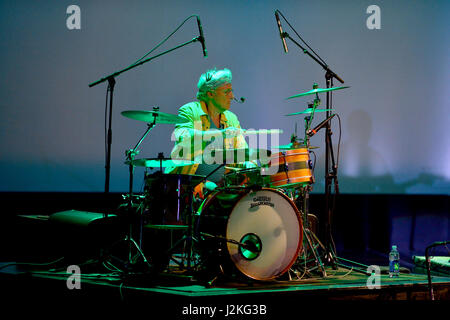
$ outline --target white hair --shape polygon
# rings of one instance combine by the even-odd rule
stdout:
[[[198,89],[197,95],[197,99],[201,101],[206,99],[207,95],[207,92],[210,92],[223,85],[229,83],[231,83],[232,79],[232,72],[226,68],[221,70],[212,69],[207,71],[203,74],[200,77],[197,85]]]

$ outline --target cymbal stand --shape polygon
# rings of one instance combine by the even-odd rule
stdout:
[[[297,206],[301,210],[303,227],[304,241],[302,254],[304,258],[305,262],[304,272],[310,274],[311,270],[318,269],[324,278],[327,275],[324,265],[317,250],[319,246],[324,250],[326,249],[311,229],[308,218],[309,212],[309,193],[312,189],[312,185],[304,185],[306,186],[297,187],[291,190],[291,198]],[[308,107],[312,109],[311,113],[304,118],[305,121],[304,126],[305,127],[304,134],[303,144],[306,148],[310,147],[308,131],[310,130],[315,111],[321,102],[316,92],[316,97],[312,103],[308,103]],[[291,142],[300,146],[296,136],[292,138]],[[306,265],[313,260],[314,266],[308,269]],[[317,89],[319,84],[315,83],[313,85],[313,89]],[[307,260],[311,253],[314,259],[307,261]],[[314,176],[312,180],[314,184]],[[301,259],[299,255],[298,260]]]
[[[308,103],[308,107],[312,109],[312,111],[310,115],[305,117],[305,129],[304,134],[305,138],[304,139],[304,143],[306,147],[309,147],[309,140],[308,131],[310,130],[312,122],[313,121],[315,112],[317,107],[320,105],[321,101],[319,98],[317,92],[315,96],[315,98],[312,103]],[[313,89],[317,89],[319,84],[315,83],[313,85]]]
[[[324,249],[325,249],[324,245],[320,242],[316,235],[313,233],[309,224],[308,216],[309,214],[309,194],[312,189],[312,185],[307,185],[300,188],[301,196],[303,203],[302,209],[303,215],[303,227],[306,243],[311,251],[314,257],[314,261],[316,266],[322,274],[323,277],[326,277],[327,275],[324,265],[317,250],[319,245]],[[312,110],[310,116],[305,117],[305,121],[304,144],[308,149],[310,145],[308,131],[310,130],[312,122],[317,106],[319,106],[321,102],[316,92],[316,96],[312,104],[309,104],[309,106]],[[303,252],[305,259],[307,259],[308,255],[307,247],[303,247],[305,248]],[[313,85],[313,89],[317,89],[319,84],[315,83]],[[313,183],[314,181],[314,175],[313,178]]]
[[[314,267],[307,269],[305,264],[305,273],[309,274],[311,270],[318,269],[324,278],[327,274],[324,265],[317,250],[319,246],[323,249],[326,249],[323,245],[318,239],[311,229],[308,218],[309,210],[309,193],[311,189],[311,185],[307,185],[296,189],[295,191],[300,192],[300,195],[297,195],[294,202],[301,208],[302,219],[304,239],[303,249],[302,254],[305,262],[312,253],[313,259],[308,261],[314,261]],[[299,206],[299,198],[301,198],[302,203]],[[299,255],[298,260],[302,259]],[[300,261],[298,264],[300,265]]]
[[[129,191],[125,197],[128,202],[127,210],[128,218],[130,219],[128,233],[125,237],[124,241],[128,242],[129,245],[128,250],[128,264],[134,264],[137,259],[132,257],[132,252],[133,246],[137,251],[139,256],[141,256],[144,262],[147,266],[151,267],[151,266],[144,254],[142,250],[142,230],[143,226],[142,219],[142,212],[140,213],[139,226],[139,245],[133,238],[133,219],[131,218],[133,214],[133,188],[134,166],[133,162],[135,155],[139,154],[139,147],[146,137],[156,124],[156,120],[157,114],[155,113],[153,122],[147,124],[148,128],[133,149],[129,149],[125,152],[126,156],[126,162],[129,166]],[[154,107],[153,110],[155,111],[159,111],[159,107]]]
[[[308,115],[304,117],[305,122],[304,124],[305,130],[304,128],[304,133],[305,139],[303,140],[299,140],[297,134],[297,122],[295,125],[295,133],[291,135],[291,143],[295,146],[300,146],[301,142],[305,145],[303,146],[309,147],[309,140],[308,131],[310,130],[316,108],[320,105],[321,101],[319,98],[317,92],[316,94],[316,98],[314,99],[312,103],[308,103],[308,108],[312,110],[312,112]],[[319,84],[315,83],[313,85],[313,89],[317,89]]]

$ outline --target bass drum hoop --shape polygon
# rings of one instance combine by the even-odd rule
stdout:
[[[245,193],[245,188],[232,188],[228,192],[232,194],[243,193],[237,199],[230,210],[227,213],[226,219],[227,219],[225,231],[225,235],[219,235],[225,237],[229,234],[231,217],[237,206],[242,200],[246,196],[250,193],[261,191],[270,191],[282,197],[290,206],[295,214],[296,220],[298,223],[299,230],[297,246],[290,260],[281,271],[268,277],[262,277],[251,273],[236,262],[233,258],[230,248],[237,245],[228,242],[226,246],[229,260],[232,265],[242,274],[252,279],[264,281],[265,280],[272,280],[281,276],[289,270],[295,262],[302,248],[303,240],[303,228],[301,215],[297,207],[289,197],[280,190],[271,188],[264,187],[256,190],[248,190]],[[227,188],[223,188],[214,192],[206,199],[199,210],[200,216],[202,216],[200,212],[208,208],[210,203],[220,194],[227,191]],[[240,239],[232,239],[239,241]]]

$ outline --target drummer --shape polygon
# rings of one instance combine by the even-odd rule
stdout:
[[[214,142],[214,148],[221,149],[246,148],[248,147],[243,135],[238,117],[233,112],[229,111],[231,102],[234,98],[232,84],[232,72],[227,68],[220,70],[212,69],[207,71],[200,76],[198,83],[197,101],[191,102],[184,105],[179,109],[179,116],[186,118],[189,122],[177,124],[171,138],[176,142],[171,153],[172,159],[183,159],[197,162],[192,165],[166,168],[166,173],[187,174],[193,174],[207,176],[216,169],[214,173],[208,177],[208,181],[203,187],[210,192],[218,185],[222,185],[222,178],[225,172],[224,166],[218,169],[221,164],[205,164],[203,160],[203,154],[208,145]],[[242,168],[248,168],[258,166],[251,161],[233,165]]]

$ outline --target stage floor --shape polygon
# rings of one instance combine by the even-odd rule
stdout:
[[[394,314],[405,317],[414,316],[429,311],[438,314],[447,312],[450,299],[450,277],[432,276],[432,282],[436,301],[430,301],[426,274],[402,274],[397,278],[391,278],[383,273],[380,277],[379,286],[372,289],[368,287],[369,276],[352,270],[326,268],[327,277],[314,277],[297,280],[232,282],[218,279],[210,286],[191,277],[175,272],[162,274],[158,276],[138,273],[125,275],[115,273],[89,272],[85,265],[79,267],[86,272],[81,273],[79,287],[74,286],[73,275],[64,268],[45,270],[30,270],[17,265],[9,265],[3,268],[0,263],[0,280],[2,291],[2,310],[10,310],[15,314],[49,315],[76,314],[93,317],[97,315],[104,317],[108,315],[158,319],[286,319],[315,316],[319,319],[346,317],[346,319],[357,318],[369,314],[375,317],[381,317]]]
[[[0,269],[3,290],[8,293],[9,300],[41,302],[58,301],[62,303],[75,302],[83,304],[106,302],[116,305],[132,305],[139,303],[157,308],[169,306],[171,312],[182,315],[184,311],[196,312],[191,308],[209,305],[225,308],[229,305],[263,305],[274,314],[284,311],[286,305],[300,303],[304,304],[320,302],[341,301],[429,301],[429,294],[427,276],[422,274],[403,273],[397,278],[390,278],[385,274],[381,274],[378,283],[365,274],[348,268],[326,269],[327,276],[311,276],[300,279],[264,281],[232,281],[220,278],[209,285],[183,273],[175,270],[158,274],[138,273],[92,272],[92,267],[80,266],[81,270],[86,270],[80,277],[80,288],[69,288],[69,282],[73,283],[73,274],[67,271],[66,267],[47,270],[32,269],[11,263]],[[450,301],[450,277],[433,276],[432,281],[435,298],[439,301]]]

